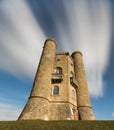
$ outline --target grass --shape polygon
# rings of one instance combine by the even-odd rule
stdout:
[[[114,121],[48,121],[32,120],[29,120],[25,121],[1,121],[0,124],[0,130],[114,130]]]

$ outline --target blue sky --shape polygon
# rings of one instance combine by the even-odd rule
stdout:
[[[22,0],[0,0],[0,120],[16,120],[23,108],[29,96],[32,86],[35,74],[39,61],[42,50],[43,45],[46,38],[52,38],[56,40],[58,48],[57,49],[58,52],[64,51],[68,51],[71,53],[74,51],[78,50],[82,51],[87,78],[89,91],[91,97],[91,101],[92,105],[97,120],[114,120],[114,102],[113,104],[114,96],[114,68],[113,70],[114,62],[114,50],[113,52],[114,44],[114,6],[114,0],[81,0],[83,1],[75,0]]]

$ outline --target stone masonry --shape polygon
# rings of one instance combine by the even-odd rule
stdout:
[[[45,42],[42,53],[38,68],[36,74],[32,89],[30,95],[30,96],[25,106],[18,119],[19,120],[28,120],[32,119],[47,120],[94,120],[95,118],[92,109],[90,101],[90,99],[88,91],[86,78],[82,57],[82,53],[78,51],[73,53],[72,53],[71,57],[68,52],[56,53],[56,46],[57,46],[56,42],[52,39],[47,39]]]

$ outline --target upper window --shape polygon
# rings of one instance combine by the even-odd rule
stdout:
[[[52,82],[53,84],[56,83],[61,83],[62,79],[63,81],[62,76],[62,68],[60,67],[56,67],[56,68],[52,74],[51,84]]]
[[[59,93],[59,87],[58,86],[54,86],[53,91],[53,95],[58,95]]]
[[[56,67],[55,72],[55,73],[60,74],[62,74],[62,68],[60,67]]]
[[[73,77],[73,72],[71,71],[70,73],[70,77]]]

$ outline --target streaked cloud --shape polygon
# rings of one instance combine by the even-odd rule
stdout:
[[[78,50],[82,51],[83,55],[84,62],[87,75],[89,89],[91,96],[96,97],[104,96],[103,95],[105,86],[105,82],[103,79],[103,74],[104,74],[108,64],[109,57],[110,57],[111,37],[111,29],[112,25],[111,20],[111,11],[110,2],[106,1],[99,0],[99,1],[92,0],[91,2],[87,0],[85,1],[81,0],[83,1],[71,1],[73,2],[66,1],[64,2],[64,6],[66,10],[67,20],[68,18],[68,23],[67,27],[64,28],[64,23],[60,22],[58,18],[57,25],[58,23],[57,28],[59,33],[59,37],[61,41],[64,45],[64,50],[69,50],[70,48],[70,52],[77,50]]]
[[[8,120],[6,121],[11,120],[17,120],[17,116],[18,118],[20,111],[21,113],[21,109],[18,108],[10,104],[4,103],[0,103],[0,120],[3,121]]]
[[[39,25],[36,21],[34,16],[31,11],[25,0],[8,0],[10,1],[4,0],[0,5],[0,69],[4,70],[20,78],[21,77],[26,77],[33,78],[33,75],[37,66],[45,38],[45,36],[42,30]]]

